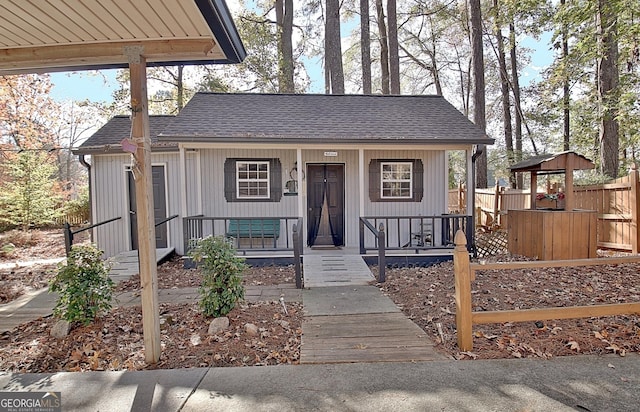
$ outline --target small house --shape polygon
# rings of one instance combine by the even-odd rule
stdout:
[[[225,235],[234,239],[240,251],[250,254],[257,251],[275,253],[292,250],[294,228],[307,248],[359,248],[362,253],[375,248],[379,239],[374,232],[383,229],[387,249],[417,253],[452,246],[453,229],[472,226],[471,216],[448,215],[447,201],[450,151],[462,151],[466,160],[467,187],[471,187],[474,153],[477,147],[494,142],[441,96],[419,96],[197,93],[177,116],[151,116],[153,188],[157,227],[157,247],[173,247],[178,254],[185,254],[190,240],[209,235]],[[136,213],[132,168],[136,167],[131,155],[123,150],[121,142],[129,136],[130,122],[127,116],[116,116],[73,152],[83,157],[91,154],[90,171],[92,223],[118,219],[94,228],[94,239],[109,257],[136,248]]]

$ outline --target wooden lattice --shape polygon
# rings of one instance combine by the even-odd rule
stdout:
[[[508,250],[508,241],[507,230],[502,230],[484,231],[480,231],[476,232],[476,238],[475,240],[477,253],[478,257],[484,257],[506,253]]]

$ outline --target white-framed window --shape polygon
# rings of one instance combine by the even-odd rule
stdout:
[[[243,160],[241,161],[236,161],[236,194],[238,199],[268,199],[270,196],[270,168],[269,161],[251,161]]]
[[[409,199],[413,197],[413,162],[380,162],[381,169],[380,196],[383,199]]]

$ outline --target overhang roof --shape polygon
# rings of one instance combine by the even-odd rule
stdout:
[[[567,168],[568,162],[572,162],[571,170],[584,170],[596,168],[594,163],[585,157],[572,151],[566,151],[553,154],[545,154],[532,157],[513,165],[509,169],[513,172],[535,172],[543,174],[546,173],[557,173],[565,171]]]
[[[77,148],[73,150],[74,154],[124,153],[120,142],[124,139],[130,137],[131,129],[131,120],[130,116],[124,115],[119,115],[112,118]],[[167,142],[158,142],[157,135],[176,117],[172,115],[153,115],[149,117],[149,126],[152,151],[164,151],[177,150],[178,146],[177,143]]]
[[[197,63],[237,63],[243,60],[246,53],[224,0],[80,0],[3,0],[0,4],[0,75],[24,73],[87,69],[124,68],[128,66],[127,47],[141,47],[148,66]]]
[[[160,141],[182,142],[273,143],[324,143],[328,142],[351,143],[423,144],[493,144],[493,140],[441,96],[371,95],[259,94],[223,94],[202,92],[196,94],[159,136]]]

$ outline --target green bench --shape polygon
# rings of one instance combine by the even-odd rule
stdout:
[[[254,247],[255,242],[252,241],[255,240],[261,242],[266,238],[273,239],[274,248],[280,233],[280,219],[274,219],[265,218],[261,219],[230,219],[227,227],[226,236],[238,239],[238,244],[240,247],[240,239],[250,239],[250,247]],[[261,246],[259,243],[257,246]]]

